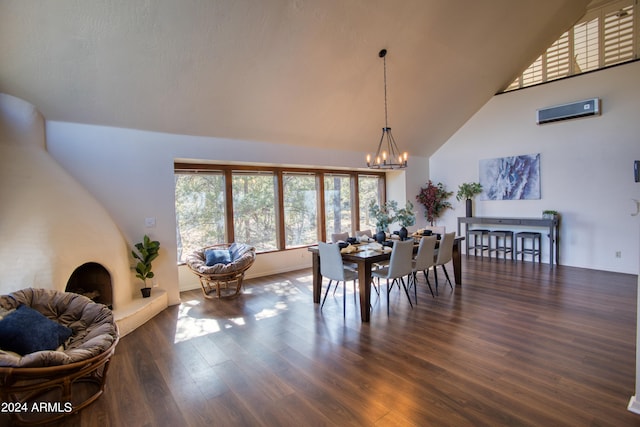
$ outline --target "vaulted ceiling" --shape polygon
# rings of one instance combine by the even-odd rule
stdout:
[[[589,0],[169,0],[0,0],[0,91],[28,100],[39,108],[48,120],[85,123],[190,135],[198,135],[363,151],[371,151],[379,139],[384,119],[383,64],[377,53],[386,47],[389,123],[402,150],[428,157],[497,92],[505,87],[561,34],[585,13]]]

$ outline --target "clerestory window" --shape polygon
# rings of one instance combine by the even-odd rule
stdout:
[[[611,2],[598,9],[589,12],[572,28],[563,34],[517,78],[506,88],[504,92],[554,80],[638,59],[639,37],[637,10],[637,0],[623,0]]]

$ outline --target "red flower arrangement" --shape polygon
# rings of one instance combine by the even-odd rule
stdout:
[[[447,192],[442,182],[435,185],[429,180],[426,187],[422,187],[419,194],[416,196],[416,200],[425,207],[425,215],[430,224],[433,225],[435,219],[439,217],[447,208],[451,208],[451,203],[446,200],[453,195],[453,192]]]

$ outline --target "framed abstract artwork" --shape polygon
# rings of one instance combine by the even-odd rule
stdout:
[[[480,160],[479,165],[479,181],[483,188],[483,192],[480,196],[481,200],[514,200],[537,199],[541,199],[540,182],[540,154],[533,154]]]

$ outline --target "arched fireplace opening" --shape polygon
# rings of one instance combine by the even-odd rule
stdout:
[[[73,272],[68,281],[65,291],[77,293],[88,297],[95,302],[103,304],[112,309],[113,303],[113,295],[111,277],[110,273],[100,263],[90,262],[82,265]]]

